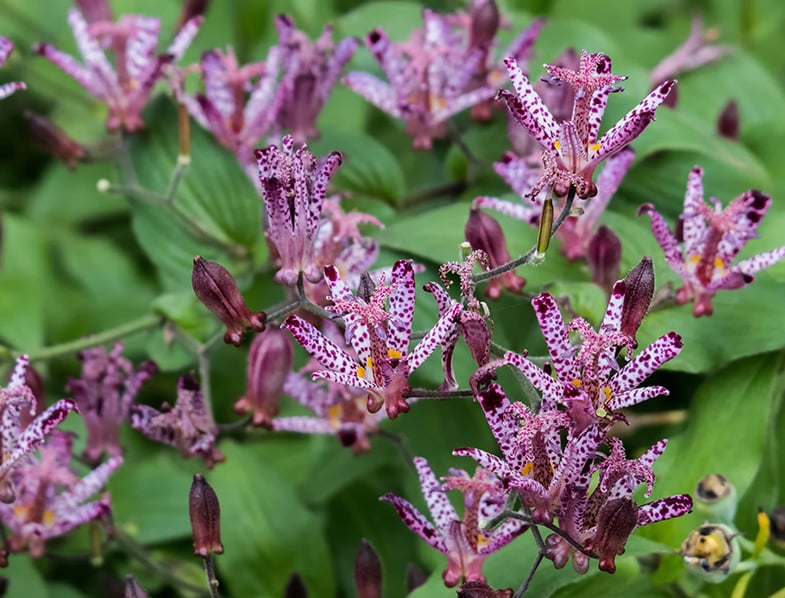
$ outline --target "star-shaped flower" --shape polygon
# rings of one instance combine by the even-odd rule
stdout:
[[[277,251],[281,267],[276,276],[277,281],[288,286],[295,286],[301,271],[309,282],[319,282],[323,276],[321,270],[315,262],[314,247],[321,216],[322,207],[326,199],[329,180],[342,162],[342,155],[336,151],[319,160],[303,146],[295,150],[292,136],[285,136],[282,141],[283,152],[275,145],[256,151],[261,188],[268,225],[266,235]]]
[[[681,305],[694,299],[693,313],[696,317],[713,314],[711,300],[717,291],[738,289],[753,282],[755,273],[785,258],[785,246],[743,260],[735,265],[730,264],[748,241],[756,237],[759,224],[771,205],[771,197],[756,190],[751,190],[737,197],[723,211],[720,201],[711,197],[711,206],[704,201],[703,170],[696,166],[689,175],[683,213],[680,217],[676,234],[670,231],[664,219],[651,204],[642,205],[638,213],[651,216],[652,232],[665,253],[668,264],[682,279],[685,285],[677,291],[676,300]]]
[[[425,458],[416,457],[414,462],[425,499],[434,522],[433,524],[408,501],[392,493],[385,494],[380,499],[391,503],[404,523],[430,545],[448,557],[448,565],[443,574],[445,585],[449,587],[457,585],[462,579],[466,581],[485,581],[482,571],[484,560],[490,554],[502,548],[528,528],[523,521],[511,519],[492,530],[483,529],[483,524],[500,512],[504,503],[501,484],[491,473],[480,468],[473,477],[460,470],[453,470],[445,485],[440,484]],[[446,490],[451,488],[459,489],[464,495],[464,516],[460,518],[446,495]]]
[[[0,36],[0,67],[4,64],[15,46],[12,41],[4,36]],[[22,82],[11,82],[1,85],[0,86],[0,99],[6,98],[12,94],[17,90],[26,89],[26,85]]]
[[[452,27],[449,18],[424,8],[423,13],[424,28],[414,32],[408,42],[393,43],[382,28],[373,29],[366,37],[366,44],[387,76],[387,83],[366,72],[351,72],[342,79],[351,89],[382,110],[406,122],[407,132],[412,138],[415,149],[431,149],[433,137],[442,137],[446,132],[445,123],[452,115],[493,97],[497,90],[484,82],[478,87],[472,88],[472,81],[475,73],[487,58],[487,50],[482,47],[471,48],[466,52],[461,52],[462,38]]]
[[[331,291],[331,299],[334,304],[330,309],[343,317],[346,324],[346,334],[360,362],[322,334],[308,322],[296,316],[290,316],[283,324],[303,347],[327,369],[313,373],[313,378],[323,378],[367,391],[368,411],[376,412],[384,405],[391,420],[410,409],[407,400],[411,388],[408,381],[411,374],[450,334],[453,319],[460,309],[457,305],[442,316],[410,353],[409,348],[415,299],[414,267],[411,260],[400,260],[394,265],[389,286],[384,280],[379,281],[372,295],[366,300],[353,294],[333,266],[325,267],[325,279]],[[385,307],[388,298],[390,305],[389,312]]]
[[[13,471],[11,478],[17,492],[16,500],[10,504],[0,504],[0,519],[12,531],[7,541],[11,551],[18,552],[26,547],[34,558],[42,556],[46,540],[64,535],[80,525],[99,518],[112,511],[108,494],[93,502],[85,502],[103,487],[109,477],[122,463],[122,457],[113,457],[80,479],[71,471],[72,435],[56,429],[52,434],[46,444],[40,448],[40,456]]]
[[[575,91],[572,118],[558,123],[514,59],[507,59],[506,63],[516,94],[503,90],[499,92],[499,97],[505,101],[511,113],[523,127],[543,148],[544,172],[528,193],[534,198],[543,188],[551,188],[558,197],[566,195],[570,187],[574,187],[579,198],[593,197],[598,191],[592,180],[593,172],[600,162],[619,152],[641,133],[655,117],[656,108],[665,100],[674,84],[674,80],[665,81],[658,86],[632,110],[598,139],[599,129],[610,93],[620,91],[614,84],[627,78],[611,74],[611,59],[602,53],[590,54],[583,50],[578,69],[574,70],[557,66],[545,65],[550,75]]]
[[[46,43],[38,43],[34,49],[74,79],[92,95],[108,105],[107,129],[112,130],[122,128],[130,132],[144,127],[140,112],[148,101],[154,85],[164,74],[164,67],[179,60],[196,34],[203,20],[201,16],[195,17],[182,27],[165,54],[155,54],[161,22],[156,18],[140,15],[123,15],[117,22],[105,21],[87,21],[79,9],[71,9],[68,14],[68,20],[84,62],[80,63],[71,56]],[[107,46],[114,52],[114,68],[102,49]]]
[[[212,468],[217,462],[222,462],[225,458],[215,446],[216,438],[218,430],[208,406],[195,378],[191,374],[180,377],[177,387],[177,400],[173,407],[164,402],[160,410],[146,405],[136,405],[131,408],[131,425],[152,440],[176,447],[184,458],[201,457],[208,468]]]

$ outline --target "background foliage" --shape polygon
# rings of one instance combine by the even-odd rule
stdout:
[[[260,199],[230,154],[193,126],[193,165],[175,201],[227,244],[223,247],[206,246],[178,221],[150,205],[97,193],[98,178],[118,179],[111,160],[83,166],[72,172],[33,148],[20,113],[30,107],[45,112],[77,139],[104,145],[104,111],[53,66],[30,55],[32,43],[41,39],[71,52],[75,46],[65,19],[68,2],[1,0],[0,30],[18,45],[0,76],[29,85],[0,107],[0,201],[3,211],[2,268],[0,272],[0,337],[6,345],[29,352],[115,327],[151,312],[162,313],[199,338],[208,339],[219,327],[190,291],[191,256],[198,254],[223,262],[245,285],[249,306],[260,310],[285,298],[274,284],[260,228]],[[649,232],[649,221],[634,218],[638,205],[650,201],[672,222],[681,210],[687,174],[696,163],[705,167],[705,191],[725,202],[753,186],[773,195],[773,207],[742,257],[785,244],[785,93],[783,89],[785,4],[771,0],[528,1],[499,3],[513,25],[502,37],[510,38],[540,13],[549,19],[536,46],[532,75],[569,45],[610,54],[617,73],[628,74],[627,93],[612,96],[605,122],[613,122],[649,90],[648,71],[686,37],[691,13],[697,10],[733,52],[719,62],[680,77],[676,110],[659,109],[656,122],[635,143],[636,161],[603,220],[623,239],[623,272],[647,254],[654,258],[658,284],[678,283]],[[438,476],[452,466],[470,467],[450,454],[458,445],[495,449],[479,408],[466,399],[420,403],[386,429],[404,438],[402,446],[379,436],[371,453],[355,457],[332,439],[254,432],[221,441],[227,462],[206,475],[222,501],[225,554],[217,559],[222,587],[235,596],[280,596],[292,572],[300,572],[312,597],[353,596],[352,566],[360,538],[368,538],[383,560],[385,596],[403,596],[408,561],[433,575],[414,596],[452,596],[441,584],[442,557],[415,538],[377,497],[392,490],[424,507],[408,455],[426,455]],[[656,496],[691,491],[702,474],[721,472],[736,485],[741,501],[736,526],[750,538],[756,533],[755,512],[785,502],[783,375],[785,263],[762,272],[751,287],[717,295],[713,318],[693,319],[690,305],[659,310],[643,322],[641,345],[672,329],[684,336],[685,350],[656,376],[672,393],[635,411],[676,414],[677,424],[632,428],[625,440],[631,452],[664,435],[672,441],[657,467]],[[339,85],[318,122],[323,136],[310,147],[318,155],[337,148],[347,157],[334,186],[351,193],[350,204],[381,217],[387,228],[375,235],[383,243],[382,265],[409,256],[428,267],[417,283],[432,279],[439,264],[457,257],[470,202],[477,195],[510,195],[488,164],[461,195],[428,198],[427,189],[465,179],[472,166],[450,141],[439,142],[432,153],[413,153],[402,126]],[[128,430],[126,463],[110,482],[116,523],[148,551],[151,561],[201,585],[200,565],[191,555],[186,502],[191,475],[203,467]],[[338,37],[360,35],[381,24],[398,41],[420,24],[420,6],[453,11],[458,2],[323,0],[214,2],[184,64],[196,61],[201,51],[232,44],[241,62],[260,59],[276,39],[272,16],[287,11],[312,37],[330,20]],[[715,587],[688,582],[673,550],[704,518],[698,513],[636,533],[615,576],[556,571],[546,561],[529,592],[535,596],[627,596],[729,595],[735,579]],[[165,580],[112,544],[99,568],[88,564],[86,533],[53,543],[46,557],[34,563],[24,555],[13,556],[8,570],[13,596],[96,596],[132,571],[149,591],[173,596]],[[170,100],[163,95],[144,111],[148,129],[132,141],[132,158],[147,187],[164,189],[176,159],[176,119]],[[582,265],[570,264],[553,248],[543,266],[523,270],[529,294],[545,289],[570,296],[572,310],[597,322],[607,301]],[[163,371],[142,392],[141,401],[154,405],[174,398],[176,375],[197,365],[191,354],[156,331],[126,338],[127,355],[155,359]],[[542,354],[544,346],[525,297],[506,294],[491,306],[497,343]],[[247,348],[220,347],[211,356],[211,387],[217,422],[234,422],[231,405],[243,392]],[[453,123],[469,147],[481,160],[494,161],[508,148],[504,117],[500,111],[489,124],[477,124],[461,113]],[[534,543],[525,535],[487,561],[486,574],[495,587],[518,587],[534,556]],[[76,355],[35,363],[46,379],[49,399],[61,396],[66,377],[79,375]],[[115,13],[134,12],[159,16],[168,32],[179,15],[179,2],[114,0]],[[733,142],[716,134],[716,117],[730,99],[739,103],[741,138]],[[767,596],[785,584],[783,568],[761,568],[746,595]],[[537,231],[517,221],[502,220],[513,256],[533,245]],[[416,308],[415,329],[428,328],[436,314],[428,297]],[[432,358],[418,374],[422,387],[440,382],[439,359]],[[377,70],[368,50],[360,48],[348,69]],[[468,352],[458,352],[463,387],[472,368]],[[630,557],[654,553],[659,556],[640,561]]]

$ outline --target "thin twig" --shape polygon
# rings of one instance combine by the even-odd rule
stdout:
[[[444,399],[468,397],[473,397],[474,395],[473,391],[469,389],[465,390],[441,391],[439,390],[430,390],[418,388],[412,388],[409,393],[403,394],[404,398],[423,398]]]
[[[203,560],[211,598],[220,598],[220,594],[218,590],[219,583],[216,577],[213,556],[212,554],[208,554]]]

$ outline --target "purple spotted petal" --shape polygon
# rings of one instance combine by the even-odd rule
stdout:
[[[519,67],[515,59],[507,58],[504,62],[518,97],[516,97],[502,89],[498,96],[506,102],[511,113],[530,135],[546,150],[553,150],[555,141],[559,138],[559,127],[554,118],[523,72]]]
[[[670,332],[658,339],[638,354],[613,377],[610,383],[612,393],[634,389],[664,363],[678,355],[683,348],[683,342],[681,336],[674,332]]]
[[[454,325],[454,320],[461,309],[460,305],[456,304],[444,315],[439,319],[431,330],[423,337],[415,348],[407,357],[407,362],[410,373],[419,367],[425,360],[452,332]]]
[[[574,357],[574,347],[570,344],[567,330],[559,308],[554,298],[547,292],[532,298],[532,305],[544,337],[554,367],[561,380],[568,381],[579,378],[579,367]]]
[[[391,282],[394,287],[390,297],[390,318],[387,330],[387,343],[389,348],[396,350],[402,355],[406,355],[409,350],[416,292],[413,264],[411,260],[399,260],[394,265],[392,273]]]
[[[395,508],[400,518],[407,526],[411,530],[417,534],[431,546],[444,554],[449,553],[446,545],[434,526],[415,508],[406,500],[392,493],[387,493],[379,499],[391,503]]]
[[[639,507],[637,525],[638,527],[677,517],[690,513],[692,511],[693,503],[692,498],[686,494],[681,494],[655,500]]]
[[[448,534],[451,526],[454,521],[460,520],[455,510],[447,497],[446,493],[431,469],[426,459],[418,457],[414,457],[414,463],[420,482],[421,488],[430,512],[437,528],[443,536]]]
[[[322,334],[312,324],[297,316],[291,314],[281,326],[288,329],[306,351],[325,367],[342,374],[357,377],[357,363],[342,349]]]

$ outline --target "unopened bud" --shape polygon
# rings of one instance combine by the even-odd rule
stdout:
[[[295,572],[290,577],[283,594],[284,598],[308,598],[308,594],[307,589],[300,575]]]
[[[465,238],[474,250],[481,250],[487,254],[491,269],[507,264],[512,260],[507,246],[503,231],[496,219],[478,208],[471,208],[465,228]],[[498,298],[505,287],[514,292],[519,292],[525,284],[525,279],[510,271],[490,280],[485,294],[493,299]]]
[[[224,267],[217,263],[206,260],[200,256],[196,256],[193,261],[192,284],[194,292],[204,305],[228,328],[224,338],[224,342],[238,346],[242,343],[244,328],[251,328],[259,332],[265,329],[266,315],[262,312],[252,313],[246,304],[233,277]]]
[[[723,581],[734,572],[739,563],[741,550],[735,533],[728,526],[707,523],[691,533],[683,543],[679,551],[689,571],[703,579],[712,583],[719,583]]]
[[[148,594],[146,593],[138,582],[133,575],[127,575],[125,581],[124,598],[148,598]]]
[[[600,510],[597,516],[597,530],[591,540],[591,547],[599,557],[599,569],[609,573],[614,573],[616,568],[615,557],[624,553],[627,541],[630,535],[637,525],[638,515],[638,507],[630,498],[618,498],[607,501]]]
[[[457,591],[458,598],[512,598],[513,594],[513,590],[508,588],[499,590],[493,589],[484,582],[474,581],[469,581],[460,587]]]
[[[381,564],[377,555],[367,540],[363,539],[356,556],[354,570],[355,584],[358,598],[381,598],[382,594],[382,573]]]
[[[376,285],[369,273],[365,270],[361,275],[357,291],[357,295],[368,304],[375,293]]]
[[[617,235],[607,226],[601,225],[589,242],[587,249],[587,261],[592,277],[593,282],[608,292],[612,289],[614,282],[619,278],[622,249],[622,244]]]
[[[774,544],[780,547],[785,547],[785,506],[779,505],[769,514],[770,524],[770,528],[771,538]]]
[[[737,504],[737,497],[735,488],[729,480],[720,474],[710,474],[703,477],[696,486],[695,495],[696,507],[713,520],[731,524],[735,516]]]
[[[739,116],[738,105],[735,100],[730,100],[724,107],[719,116],[717,123],[717,132],[722,136],[734,140],[739,140]]]
[[[490,360],[490,355],[491,333],[484,318],[475,312],[467,311],[463,311],[459,314],[458,321],[459,329],[464,338],[477,365],[482,366],[486,365]]]
[[[490,47],[497,33],[500,22],[500,14],[497,6],[495,0],[473,0],[469,6],[470,28],[469,47],[473,49],[476,48],[481,48],[485,49]]]
[[[75,0],[75,3],[86,21],[90,24],[101,22],[113,22],[114,20],[109,4],[107,0]]]
[[[187,0],[183,5],[176,27],[176,31],[179,32],[186,23],[191,19],[195,17],[204,15],[209,5],[209,0]]]
[[[620,331],[634,340],[638,330],[651,304],[654,292],[655,282],[653,267],[651,258],[647,256],[642,259],[629,273],[623,281],[624,287],[624,297],[620,327]]]
[[[416,589],[425,584],[428,578],[424,571],[415,564],[411,562],[407,564],[406,575],[406,583],[407,595],[411,593]]]
[[[193,480],[189,495],[189,513],[193,536],[194,552],[196,556],[206,557],[211,554],[222,554],[224,550],[220,536],[220,506],[216,493],[201,474],[195,474]]]
[[[43,150],[63,162],[70,170],[74,169],[79,162],[86,162],[89,158],[89,153],[87,149],[73,139],[46,117],[26,110],[24,116],[28,123],[33,141]]]
[[[247,386],[245,395],[235,403],[234,410],[240,414],[253,412],[253,425],[269,427],[272,425],[272,419],[279,411],[278,403],[287,377],[291,370],[293,359],[293,351],[290,335],[276,326],[270,326],[266,331],[257,335],[252,342],[249,353],[247,368]]]

